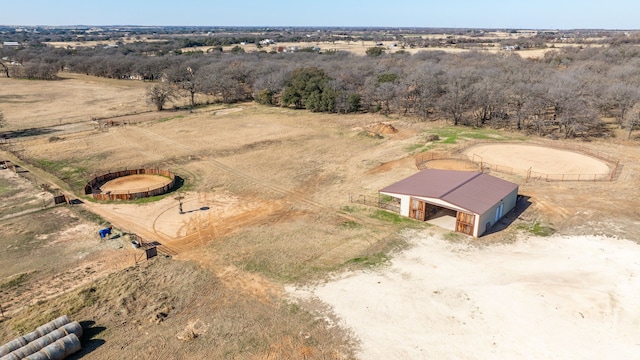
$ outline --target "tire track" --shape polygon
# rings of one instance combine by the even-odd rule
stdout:
[[[203,160],[213,165],[217,168],[232,174],[238,177],[249,181],[255,184],[268,189],[279,194],[301,202],[312,207],[320,209],[333,211],[334,210],[316,201],[312,200],[307,197],[300,191],[289,190],[257,178],[234,168],[224,164],[217,160],[208,158]],[[169,143],[181,150],[191,153],[196,151],[176,141],[163,136],[145,128],[140,128],[141,131],[146,133],[155,139],[159,139],[166,143]]]

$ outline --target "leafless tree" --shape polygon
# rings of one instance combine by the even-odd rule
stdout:
[[[0,60],[0,67],[2,71],[8,79],[10,76],[9,69],[7,65],[2,62],[4,61]]]
[[[146,93],[148,102],[156,106],[157,111],[162,111],[167,101],[173,100],[176,96],[174,88],[170,84],[166,83],[157,83],[147,88],[147,92]]]
[[[190,101],[190,106],[195,107],[195,95],[198,89],[197,88],[198,76],[201,76],[198,72],[202,63],[194,59],[174,65],[174,66],[167,70],[167,76],[169,81],[188,94]]]
[[[626,114],[634,105],[640,101],[640,92],[637,87],[630,84],[625,84],[620,82],[613,84],[607,88],[602,99],[603,103],[606,108],[614,110],[614,115],[620,127],[622,128],[624,124],[623,123],[627,118]]]
[[[446,81],[443,88],[444,92],[439,99],[439,107],[441,111],[451,117],[454,125],[465,124],[464,117],[465,113],[469,110],[472,103],[472,98],[474,94],[474,85],[478,80],[478,76],[469,68],[454,68],[449,70],[446,76]]]
[[[634,129],[640,126],[640,103],[636,103],[626,114],[625,125],[628,131],[627,136],[627,140],[631,139],[631,136]]]

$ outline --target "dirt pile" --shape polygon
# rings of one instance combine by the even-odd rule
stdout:
[[[373,132],[380,134],[394,134],[398,132],[398,131],[399,130],[392,125],[387,123],[383,123],[381,122],[374,125],[369,128],[370,131]]]

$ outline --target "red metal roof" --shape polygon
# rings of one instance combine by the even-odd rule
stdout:
[[[380,192],[438,199],[467,210],[473,213],[482,214],[499,202],[514,190],[518,188],[518,185],[510,182],[484,173],[464,171],[427,169],[384,188]]]

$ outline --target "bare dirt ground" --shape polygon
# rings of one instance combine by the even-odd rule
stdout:
[[[460,347],[460,338],[445,334],[463,332],[466,340],[485,338],[481,324],[495,330],[504,326],[495,354],[518,354],[505,343],[513,338],[534,349],[530,342],[505,331],[517,326],[503,318],[515,313],[529,327],[538,318],[555,318],[552,309],[530,294],[549,279],[563,279],[567,293],[550,284],[545,290],[559,308],[579,308],[585,318],[614,322],[618,310],[602,315],[582,310],[601,307],[602,298],[582,289],[600,287],[599,277],[581,278],[560,265],[542,268],[546,256],[553,265],[556,257],[585,250],[562,242],[576,236],[606,252],[614,263],[637,245],[616,238],[636,241],[640,225],[640,210],[632,200],[639,196],[640,156],[635,143],[615,139],[585,143],[591,149],[620,158],[621,170],[613,182],[529,182],[514,174],[491,173],[517,183],[530,205],[505,229],[476,240],[463,239],[436,228],[399,235],[400,229],[423,224],[395,224],[375,218],[375,208],[350,202],[352,198],[375,204],[378,189],[417,172],[411,149],[424,141],[426,130],[445,125],[370,115],[336,116],[243,104],[226,108],[212,106],[181,114],[165,113],[139,121],[132,114],[129,125],[97,130],[89,128],[62,134],[53,142],[48,135],[28,137],[4,146],[35,164],[44,164],[58,179],[32,168],[30,172],[78,197],[85,203],[13,219],[21,223],[0,228],[0,239],[14,239],[19,230],[26,235],[46,220],[62,226],[58,230],[37,232],[28,239],[50,239],[62,253],[48,253],[35,242],[14,256],[0,258],[5,283],[13,276],[34,271],[41,275],[8,290],[32,295],[43,287],[53,296],[63,283],[70,299],[87,299],[78,315],[107,329],[98,337],[106,343],[88,351],[85,358],[118,358],[138,356],[142,350],[146,357],[179,358],[185,354],[206,357],[204,342],[176,345],[175,335],[196,319],[211,326],[204,337],[241,358],[278,358],[278,354],[311,352],[310,359],[345,351],[339,335],[311,326],[292,311],[281,308],[285,285],[323,280],[326,274],[408,243],[412,249],[398,253],[389,273],[369,273],[374,276],[408,278],[383,297],[370,295],[380,284],[365,279],[358,289],[379,303],[367,313],[377,333],[412,338],[415,332],[437,357],[446,357],[445,347]],[[97,94],[105,94],[104,104],[116,104],[128,81],[67,80],[45,84],[2,79],[44,111],[38,119],[30,117],[24,105],[5,112],[5,116],[55,127],[67,106],[79,123],[88,121],[82,117],[106,109]],[[97,203],[82,197],[82,186],[94,174],[120,168],[147,166],[168,168],[185,180],[182,189],[151,203]],[[357,308],[345,309],[319,286],[315,295],[329,305],[308,307],[322,317],[331,315],[329,304],[344,321],[333,320],[354,331],[362,341],[362,359],[382,349],[360,326]],[[177,260],[174,265],[160,262],[132,268],[134,249],[128,244],[130,232],[163,244],[161,249]],[[404,322],[380,310],[408,304],[423,312],[413,331],[395,331],[392,324]],[[78,84],[70,93],[83,91],[89,81],[94,88],[80,106],[74,107],[69,97],[47,114],[48,95],[66,91],[65,87]],[[638,289],[624,277],[605,279],[617,288],[601,290],[621,300],[620,311],[631,316],[624,293]],[[120,239],[99,243],[96,224],[75,214],[96,214],[114,226]],[[497,268],[508,275],[501,315],[486,301],[488,292],[499,289]],[[522,274],[506,267],[515,255],[540,260]],[[554,228],[561,236],[547,239],[529,238],[528,233],[537,223]],[[34,311],[25,310],[23,318],[11,318],[0,337],[9,341],[18,324],[32,318]],[[377,138],[362,134],[385,121],[399,131]],[[564,312],[556,316],[561,328],[582,333],[575,323]],[[589,336],[583,341],[574,337],[564,339],[599,354],[599,349]],[[414,269],[431,264],[440,268],[427,279]],[[422,358],[411,343],[395,337],[397,344],[408,345],[408,357]],[[356,306],[357,295],[338,288],[337,293]],[[62,300],[40,305],[57,311],[67,309]],[[65,267],[81,271],[54,283]],[[9,294],[13,310],[30,303]],[[537,338],[554,341],[534,328],[522,326]],[[134,85],[128,98],[143,96],[144,88]],[[49,271],[52,258],[70,260]],[[95,287],[95,293],[75,293],[86,284]],[[618,340],[615,351],[622,354],[629,342]],[[484,315],[474,322],[470,314],[476,306]],[[36,195],[40,190],[34,185],[18,191]],[[97,277],[78,276],[89,265]],[[478,281],[483,287],[463,282],[461,274]],[[407,290],[413,287],[422,295],[417,302]],[[245,334],[261,333],[256,346]],[[162,338],[173,347],[160,347],[153,340]],[[530,305],[531,313],[524,315],[519,301]],[[248,354],[237,349],[257,347],[263,350]],[[436,289],[448,297],[438,306]],[[177,195],[183,196],[183,214],[179,214]],[[446,160],[442,167],[462,166],[459,162]],[[424,332],[437,322],[442,332]],[[625,335],[631,325],[613,325]],[[537,154],[553,162],[558,154]],[[78,218],[78,223],[60,222],[59,218]],[[233,323],[248,324],[247,331],[233,327]],[[459,254],[458,267],[447,265]],[[503,256],[506,260],[504,267],[495,266]],[[458,318],[474,325],[465,329]],[[423,259],[416,251],[434,255]],[[535,279],[529,287],[523,278]],[[10,190],[4,195],[17,201]],[[139,307],[130,297],[141,298]],[[82,261],[72,260],[82,251]],[[73,247],[84,243],[86,251]],[[600,332],[608,340],[608,329]],[[449,145],[435,144],[446,151]]]
[[[434,160],[430,161],[425,164],[426,168],[433,169],[453,170],[472,171],[479,171],[480,169],[479,165],[471,161],[467,161],[458,159],[443,159],[439,160]]]

